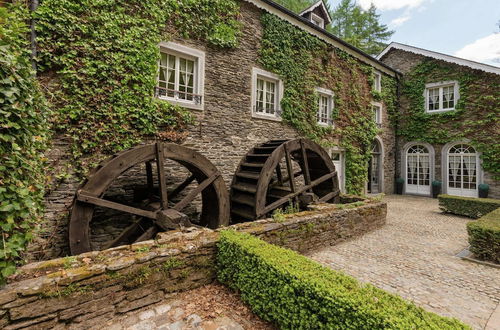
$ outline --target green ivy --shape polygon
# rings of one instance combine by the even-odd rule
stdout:
[[[346,188],[349,193],[361,194],[367,179],[367,165],[371,155],[371,146],[378,130],[372,119],[371,100],[376,99],[384,100],[395,113],[396,95],[396,80],[384,75],[382,82],[384,87],[383,92],[378,95],[371,91],[374,70],[369,66],[361,63],[356,59],[342,50],[334,48],[319,39],[271,14],[265,14],[260,18],[264,29],[260,52],[260,62],[267,70],[277,73],[284,80],[284,94],[281,102],[283,119],[307,137],[327,147],[335,145],[331,141],[340,136],[338,144],[346,150]],[[317,124],[317,95],[314,91],[316,87],[326,87],[334,92],[335,111],[333,115],[336,129],[322,127]]]
[[[46,119],[48,112],[45,100],[40,91],[34,75],[30,61],[29,44],[27,37],[28,29],[26,23],[29,13],[23,5],[15,4],[0,8],[0,228],[1,232],[0,245],[0,284],[4,282],[6,277],[13,273],[22,253],[31,237],[31,231],[41,214],[44,189],[44,182],[43,169],[44,165],[43,152],[46,147],[47,126]]]
[[[406,76],[401,92],[408,102],[405,113],[401,115],[399,127],[397,133],[409,141],[420,141],[435,144],[443,144],[458,140],[467,138],[476,149],[482,153],[483,169],[493,174],[496,178],[500,180],[500,142],[498,138],[498,130],[500,118],[500,79],[486,73],[473,72],[468,69],[452,67],[451,65],[436,61],[428,58],[418,65]],[[425,112],[425,84],[439,81],[458,81],[460,97],[453,111],[431,114]]]
[[[146,135],[153,135],[164,129],[179,132],[194,120],[192,115],[186,110],[153,97],[157,76],[157,65],[159,58],[159,42],[171,40],[173,36],[205,40],[213,47],[236,47],[240,31],[240,24],[237,20],[240,6],[233,0],[101,0],[44,0],[36,14],[38,25],[39,63],[45,77],[56,76],[55,87],[51,88],[51,101],[57,110],[52,118],[52,123],[55,130],[69,136],[72,141],[72,150],[75,160],[83,159],[89,155],[107,154],[136,145]]]

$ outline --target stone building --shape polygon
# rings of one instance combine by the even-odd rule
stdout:
[[[430,196],[432,180],[442,181],[442,192],[453,195],[472,197],[478,197],[478,188],[481,183],[489,184],[489,197],[500,198],[500,183],[491,172],[500,158],[498,144],[500,133],[499,119],[500,99],[500,68],[398,43],[392,42],[377,58],[401,73],[400,119],[396,159],[397,163],[396,170],[397,176],[405,179],[404,193]],[[416,131],[416,120],[422,125]]]
[[[331,130],[322,140],[336,167],[342,192],[349,192],[346,184],[359,169],[367,179],[362,190],[366,193],[393,193],[396,177],[406,177],[407,153],[422,147],[428,151],[428,159],[419,153],[417,160],[422,167],[423,179],[417,176],[417,182],[423,182],[426,187],[407,185],[406,192],[428,195],[431,181],[441,179],[440,156],[442,148],[446,156],[456,144],[444,146],[412,143],[419,140],[409,140],[402,136],[396,137],[396,121],[398,109],[391,107],[391,99],[396,100],[396,86],[402,72],[404,80],[406,74],[422,58],[430,56],[389,47],[378,59],[367,54],[329,33],[325,27],[332,21],[322,0],[298,14],[268,0],[237,0],[240,7],[238,20],[241,24],[241,33],[237,47],[227,49],[216,48],[203,41],[184,38],[174,33],[172,38],[163,41],[158,45],[160,52],[158,83],[153,95],[160,100],[186,108],[196,117],[196,124],[188,128],[188,135],[182,144],[204,154],[221,172],[228,187],[242,157],[255,145],[273,139],[291,139],[304,136],[302,132],[282,118],[283,112],[281,101],[287,90],[287,81],[277,73],[265,68],[261,60],[262,41],[264,37],[263,15],[272,15],[327,45],[328,53],[317,59],[311,69],[318,83],[311,89],[317,100],[314,111],[317,115],[315,125]],[[65,179],[50,189],[46,197],[46,212],[45,221],[30,248],[29,257],[33,259],[45,259],[68,255],[67,229],[69,213],[78,184],[76,180]],[[360,164],[353,164],[354,154],[345,143],[351,123],[369,121],[377,126],[377,134],[371,144],[358,146],[359,150],[372,150],[369,161],[362,159]],[[70,162],[68,141],[64,139],[54,139],[49,157],[55,165]],[[473,195],[477,195],[477,184],[485,182],[490,184],[492,196],[499,197],[499,185],[488,172],[480,171],[479,154],[473,153],[477,169]],[[498,69],[476,63],[470,70],[481,73],[483,79],[498,79]],[[461,60],[450,64],[465,67],[469,61]],[[401,111],[408,107],[403,93],[401,100]],[[462,194],[462,190],[445,189],[445,192]],[[394,91],[388,91],[388,86],[394,86]]]

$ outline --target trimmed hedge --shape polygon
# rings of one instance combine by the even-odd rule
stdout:
[[[477,221],[473,221],[467,224],[467,230],[469,235],[470,251],[477,257],[484,260],[500,263],[500,208],[499,208],[478,219]]]
[[[438,195],[440,209],[446,212],[450,213],[464,216],[476,219],[481,217],[487,214],[500,207],[500,200],[495,199],[463,197],[447,195]]]
[[[292,251],[269,244],[248,234],[231,231],[223,231],[218,246],[218,280],[232,288],[241,292],[242,299],[251,306],[254,312],[264,319],[273,322],[283,329],[434,329],[470,329],[466,325],[455,319],[445,318],[429,312],[408,302],[397,296],[388,293],[369,284],[363,284],[355,279],[342,273],[328,269],[311,260]]]

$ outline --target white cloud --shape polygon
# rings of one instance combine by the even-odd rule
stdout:
[[[389,24],[392,27],[397,27],[403,24],[411,18],[412,17],[408,14],[410,13],[404,13],[403,15],[392,20]]]
[[[368,9],[372,2],[376,8],[382,11],[387,10],[394,10],[406,8],[407,9],[411,9],[420,7],[427,0],[357,0],[358,4],[364,9]]]
[[[498,66],[500,62],[500,33],[495,33],[482,38],[477,40],[472,43],[465,46],[454,54],[455,56],[479,62],[481,62]]]

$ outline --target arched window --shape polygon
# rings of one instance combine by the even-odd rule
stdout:
[[[408,148],[406,155],[406,192],[414,194],[422,194],[426,195],[430,194],[431,168],[430,154],[428,148],[423,145],[417,144]]]
[[[459,143],[450,147],[447,154],[447,190],[448,194],[463,196],[477,197],[478,173],[479,171],[478,156],[475,149],[471,145],[464,143]]]

